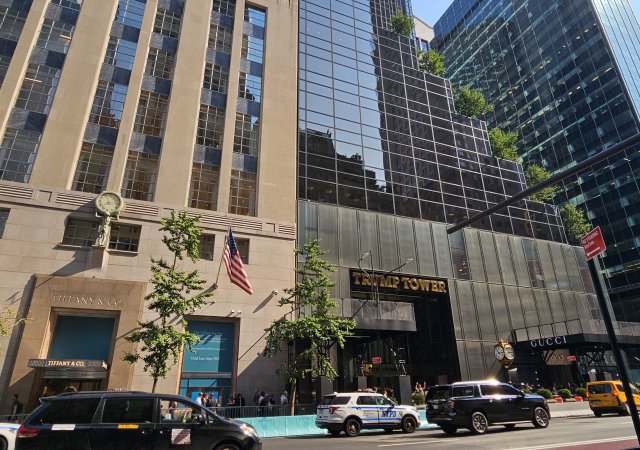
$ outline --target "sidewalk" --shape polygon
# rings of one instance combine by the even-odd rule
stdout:
[[[555,418],[571,417],[588,416],[593,416],[593,413],[589,407],[589,403],[585,401],[580,402],[553,403],[549,403],[550,410],[552,419]]]

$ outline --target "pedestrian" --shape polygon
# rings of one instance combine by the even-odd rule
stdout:
[[[245,400],[241,393],[237,393],[236,396],[236,405],[242,407],[246,406],[245,405]]]
[[[203,406],[204,393],[200,392],[197,397],[195,401],[197,405],[202,406]]]
[[[213,408],[215,405],[215,400],[212,393],[207,394],[206,407],[211,408]]]
[[[275,405],[275,402],[272,393],[269,393],[267,402],[268,414],[269,416],[273,415],[273,409]]]
[[[9,420],[11,422],[17,421],[18,419],[18,415],[22,413],[23,407],[22,403],[19,400],[19,395],[14,393],[13,398],[11,410],[11,416]]]
[[[258,403],[260,414],[261,416],[265,416],[266,414],[267,399],[265,395],[264,391],[262,391],[259,396]]]
[[[289,402],[288,398],[288,394],[286,390],[284,391],[283,391],[280,397],[280,404],[283,405],[287,405]]]
[[[235,398],[233,394],[229,397],[227,404],[227,406],[235,406]]]
[[[256,388],[254,393],[253,402],[254,405],[257,406],[259,405],[259,401],[260,395],[259,390]]]

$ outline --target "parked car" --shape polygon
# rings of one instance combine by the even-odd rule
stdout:
[[[10,423],[0,422],[0,450],[14,450],[16,434],[18,429],[20,425],[15,423]]]
[[[153,394],[141,392],[88,392],[84,393],[67,393],[41,399],[41,405],[33,411],[17,431],[16,450],[38,449],[59,450],[81,449],[104,450],[134,449],[139,450],[158,450],[176,447],[185,450],[261,450],[262,444],[254,428],[249,424],[224,418],[184,397],[173,395]]]
[[[398,405],[381,394],[362,392],[354,393],[336,393],[324,396],[317,409],[316,426],[328,430],[331,435],[338,436],[343,430],[347,436],[354,437],[360,434],[361,429],[382,429],[389,433],[395,429],[400,429],[406,433],[413,433],[420,424],[418,410],[412,406]]]
[[[596,417],[600,417],[604,413],[617,413],[621,415],[629,415],[630,413],[626,395],[622,382],[617,380],[613,381],[604,381],[588,382],[586,386],[590,407]],[[640,391],[631,384],[631,388],[636,406],[640,407]]]
[[[429,388],[426,397],[426,414],[428,423],[437,424],[446,434],[455,434],[458,429],[466,428],[475,434],[484,434],[490,425],[502,425],[508,428],[513,428],[518,422],[532,422],[536,428],[544,428],[548,426],[550,419],[549,406],[542,396],[526,394],[510,385],[493,380],[486,381],[471,381],[442,385],[437,385]]]

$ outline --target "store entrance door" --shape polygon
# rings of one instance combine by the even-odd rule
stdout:
[[[72,392],[95,391],[100,390],[101,380],[92,380],[80,379],[76,380],[70,379],[44,379],[41,396],[55,396],[65,392]]]

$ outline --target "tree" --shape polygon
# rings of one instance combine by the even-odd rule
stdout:
[[[457,113],[466,116],[473,118],[477,118],[477,116],[493,111],[494,109],[493,105],[489,104],[483,94],[479,91],[471,89],[467,87],[454,88],[454,102]]]
[[[198,250],[201,233],[198,216],[190,218],[185,211],[176,214],[172,211],[171,216],[162,220],[163,242],[173,255],[173,262],[167,262],[164,258],[157,259],[151,258],[151,265],[153,291],[145,297],[148,309],[158,315],[157,319],[139,323],[139,328],[126,338],[127,342],[143,344],[139,352],[126,353],[123,360],[133,364],[140,360],[144,361],[144,371],[149,372],[153,379],[153,392],[155,392],[158,379],[165,378],[169,370],[176,364],[182,350],[191,351],[192,345],[198,342],[199,338],[187,330],[186,314],[204,305],[206,298],[211,296],[212,292],[201,290],[206,282],[200,278],[198,270],[186,271],[178,268],[178,262],[187,257],[194,263],[200,259]],[[196,290],[201,292],[191,296]]]
[[[278,373],[284,375],[291,387],[291,411],[293,415],[295,405],[297,382],[309,374],[326,376],[332,380],[338,375],[330,360],[327,351],[330,344],[335,342],[339,348],[344,348],[345,339],[357,323],[352,319],[344,319],[331,311],[339,305],[331,297],[329,290],[334,284],[328,275],[336,270],[333,265],[320,257],[327,252],[320,247],[318,240],[306,242],[302,249],[295,248],[295,256],[304,256],[304,263],[296,269],[297,282],[293,288],[284,289],[287,296],[278,301],[279,306],[290,309],[284,316],[276,320],[265,330],[267,334],[263,356],[272,356],[281,352],[285,344],[292,346],[288,361],[279,368]]]
[[[442,76],[446,71],[444,60],[444,56],[435,50],[431,49],[426,52],[418,48],[417,56],[418,62],[418,68],[430,74],[437,76]]]
[[[525,178],[528,186],[531,187],[549,178],[550,176],[549,172],[542,167],[536,164],[531,164],[525,168]],[[549,202],[558,189],[554,186],[549,186],[531,195],[529,199],[539,202]]]
[[[504,132],[501,128],[497,127],[490,131],[489,138],[493,154],[496,157],[515,162],[520,162],[521,160],[516,148],[516,143],[518,139],[518,132]]]
[[[412,33],[415,25],[412,17],[405,14],[401,11],[397,11],[391,19],[390,24],[391,29],[397,33],[409,37]]]
[[[565,203],[560,209],[560,213],[569,242],[573,244],[579,244],[580,238],[589,232],[592,227],[588,221],[584,212],[584,211],[569,203]]]

